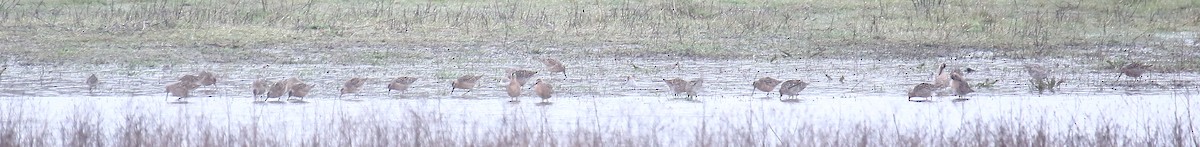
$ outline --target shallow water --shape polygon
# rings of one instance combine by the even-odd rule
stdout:
[[[1131,126],[1121,130],[1132,136],[1145,135],[1154,128],[1165,127],[1181,119],[1186,122],[1200,121],[1192,112],[1200,112],[1200,102],[1195,101],[1197,73],[1150,73],[1141,79],[1124,78],[1117,82],[1116,72],[1092,69],[1066,61],[1041,61],[1069,82],[1056,91],[1039,94],[1029,88],[1022,64],[1031,61],[997,60],[959,60],[950,67],[977,69],[967,75],[971,83],[987,80],[1000,80],[993,87],[977,87],[967,101],[953,102],[951,97],[938,97],[934,102],[918,103],[904,100],[905,91],[917,83],[931,81],[937,62],[914,63],[900,60],[785,60],[778,62],[750,60],[669,60],[611,58],[582,61],[562,59],[568,66],[568,75],[539,73],[536,78],[546,78],[556,86],[556,93],[550,105],[538,105],[540,100],[527,91],[520,103],[510,103],[504,89],[503,70],[509,68],[543,69],[541,64],[529,59],[480,59],[476,61],[417,61],[385,66],[361,65],[240,65],[215,65],[162,67],[90,66],[12,66],[0,81],[0,104],[6,104],[10,116],[19,114],[22,121],[63,124],[79,113],[92,114],[104,123],[121,123],[126,114],[149,114],[172,118],[204,119],[218,128],[234,128],[238,125],[257,124],[286,133],[289,139],[300,139],[321,131],[306,128],[313,126],[330,126],[336,116],[365,116],[384,122],[399,122],[411,112],[437,114],[443,121],[462,128],[485,128],[503,125],[516,118],[556,128],[574,128],[583,125],[634,130],[659,130],[675,144],[691,141],[694,129],[705,124],[750,124],[745,121],[770,123],[774,128],[791,129],[810,127],[825,129],[854,129],[856,124],[875,124],[899,130],[959,130],[973,122],[999,120],[1042,125],[1052,132],[1090,131],[1104,125]],[[293,76],[317,84],[314,93],[303,103],[253,103],[248,88],[252,80],[265,78],[277,80]],[[218,74],[221,79],[217,86],[201,88],[196,92],[203,96],[186,99],[187,104],[169,104],[162,87],[180,75],[194,73],[207,69]],[[797,79],[812,83],[802,94],[800,102],[781,102],[777,96],[755,91],[750,86],[750,81],[768,75],[782,80]],[[685,100],[666,92],[661,78],[704,78],[706,86],[696,101]],[[449,81],[463,74],[484,74],[478,88],[469,93],[457,92],[450,94]],[[414,76],[420,78],[408,92],[387,94],[384,83],[397,76]],[[340,96],[337,91],[343,81],[355,76],[372,78],[362,93]],[[92,92],[86,92],[83,81],[92,72],[101,77],[101,86]],[[346,101],[341,98],[356,99],[362,101]]]

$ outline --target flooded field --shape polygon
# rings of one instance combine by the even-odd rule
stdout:
[[[952,68],[975,70],[965,75],[977,92],[964,97],[970,100],[956,102],[953,97],[936,97],[933,102],[906,102],[905,92],[917,83],[931,81],[939,61],[814,59],[768,61],[758,60],[693,60],[630,58],[561,58],[568,68],[567,74],[550,74],[533,58],[511,58],[504,59],[452,60],[420,60],[390,65],[274,65],[232,64],[159,66],[10,66],[0,79],[0,103],[5,109],[0,119],[14,143],[26,145],[67,145],[77,143],[80,134],[100,136],[88,142],[119,145],[177,145],[202,146],[207,143],[279,146],[311,145],[460,146],[562,145],[577,146],[799,146],[884,146],[903,145],[926,146],[1049,145],[1195,146],[1200,132],[1194,132],[1193,123],[1200,120],[1194,112],[1200,112],[1200,101],[1195,101],[1197,73],[1150,73],[1141,78],[1118,77],[1113,69],[1100,69],[1070,61],[1028,61],[997,59],[940,59]],[[304,103],[255,103],[249,92],[250,82],[262,78],[278,80],[294,76],[317,86]],[[557,91],[549,104],[539,104],[540,99],[527,90],[519,102],[508,102],[503,74],[509,67],[543,71],[534,77],[549,80]],[[208,70],[218,74],[218,85],[199,88],[186,104],[170,103],[162,87],[180,76]],[[750,81],[767,76],[783,80],[797,79],[812,83],[800,94],[801,101],[780,101],[778,93],[762,93],[751,88]],[[1069,81],[1054,91],[1040,94],[1030,87],[1024,63],[1037,63],[1053,70],[1053,76]],[[687,100],[667,92],[662,78],[705,79],[705,86],[695,100]],[[464,74],[483,74],[479,87],[470,93],[450,92],[450,81]],[[402,75],[421,78],[406,93],[387,93],[385,82]],[[351,77],[371,77],[360,94],[339,96],[338,88]],[[83,81],[90,74],[97,74],[101,83],[90,93]],[[37,137],[62,138],[39,142]]]

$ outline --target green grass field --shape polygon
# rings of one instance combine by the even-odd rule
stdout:
[[[373,64],[393,60],[438,58],[489,53],[495,51],[524,55],[652,57],[738,58],[797,57],[852,58],[860,57],[921,58],[929,55],[960,56],[972,52],[991,52],[1002,58],[1071,58],[1086,62],[1145,60],[1171,71],[1200,69],[1200,56],[1193,54],[1200,27],[1200,0],[1082,0],[1004,1],[889,0],[867,1],[727,0],[678,0],[656,1],[605,0],[583,1],[398,1],[364,0],[205,1],[189,0],[161,1],[130,0],[17,0],[0,2],[0,49],[7,58],[34,63],[139,64],[206,63],[326,63]],[[1192,43],[1172,38],[1192,38]]]

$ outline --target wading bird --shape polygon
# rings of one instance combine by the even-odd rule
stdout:
[[[693,98],[698,95],[698,91],[702,89],[703,81],[702,79],[694,79],[691,81],[687,81],[680,78],[676,78],[672,79],[662,79],[668,86],[671,90],[676,96],[680,93],[685,93],[687,94],[686,98]]]
[[[1118,75],[1118,82],[1119,80],[1122,75],[1131,77],[1136,79],[1142,77],[1143,74],[1148,71],[1151,66],[1152,68],[1152,65],[1145,64],[1138,62],[1134,62],[1125,65],[1118,69],[1119,74]]]
[[[477,81],[483,76],[481,75],[465,75],[460,77],[453,82],[452,83],[452,89],[450,93],[452,94],[453,93],[455,89],[465,89],[468,91],[462,94],[465,95],[473,90],[476,85]]]
[[[355,77],[356,78],[352,78],[345,82],[343,86],[340,90],[340,92],[339,97],[340,97],[345,94],[351,93],[356,95],[359,90],[364,84],[367,78],[363,78]]]
[[[775,89],[775,87],[781,83],[782,82],[778,80],[770,77],[765,77],[757,80],[752,83],[752,86],[756,89],[763,92],[767,92],[767,94]]]
[[[533,88],[534,88],[534,92],[540,97],[542,98],[542,103],[547,103],[549,98],[551,98],[552,94],[554,93],[552,85],[546,82],[541,79],[538,79],[535,84]]]
[[[266,94],[268,90],[270,90],[272,84],[274,84],[270,81],[266,79],[259,79],[252,83],[251,87],[253,96],[255,101],[258,101],[259,96],[262,95]],[[266,100],[265,98],[264,101]]]
[[[526,84],[528,80],[534,76],[538,72],[534,71],[520,69],[516,70],[509,69],[511,70],[506,71],[507,75],[507,78],[517,82],[521,85],[522,85]]]
[[[799,95],[799,93],[807,87],[808,83],[798,80],[789,80],[780,84],[778,91],[780,94],[781,101],[784,95],[787,95],[794,98],[795,96]]]
[[[267,98],[263,100],[265,101],[266,99],[273,98],[277,98],[277,100],[282,101],[282,96],[289,93],[288,92],[289,90],[291,85],[294,85],[294,83],[298,83],[302,82],[297,78],[293,77],[274,83],[268,91],[266,95],[267,95]]]
[[[1050,73],[1048,69],[1040,65],[1034,64],[1024,64],[1024,67],[1031,78],[1035,83],[1040,83],[1047,79],[1049,74]]]
[[[419,79],[412,77],[399,77],[394,79],[387,85],[389,96],[392,90],[398,91],[402,93],[406,91],[411,85],[413,83]]]
[[[87,84],[89,93],[91,92],[98,86],[99,82],[98,77],[94,74],[90,74],[92,75],[88,76],[85,82]]]
[[[969,93],[974,92],[964,78],[960,75],[951,75],[952,82],[949,85],[952,91],[955,96],[963,97]]]
[[[519,102],[519,95],[520,97],[522,91],[521,88],[522,86],[518,81],[514,80],[510,80],[509,84],[506,87],[506,92],[511,99],[510,102]],[[535,84],[534,88],[535,86],[536,88],[536,82]]]
[[[215,85],[217,81],[217,80],[214,74],[210,72],[206,71],[203,71],[198,74],[198,84],[202,86],[208,86]]]
[[[180,81],[168,85],[165,87],[165,91],[169,93],[167,97],[173,96],[178,97],[175,101],[179,101],[183,99],[183,98],[190,97],[190,92],[195,89],[199,87],[200,85],[190,81]]]
[[[289,98],[287,99],[293,99],[290,97],[297,97],[301,99],[302,100],[308,95],[310,91],[314,86],[315,85],[311,85],[301,82],[295,84],[291,86],[288,92]]]
[[[546,59],[541,59],[541,62],[546,65],[547,71],[552,74],[555,73],[559,73],[559,72],[563,73],[564,78],[568,77],[567,76],[565,70],[566,69],[564,65],[556,59],[552,58],[544,58]]]
[[[921,83],[917,85],[912,89],[912,90],[908,92],[908,100],[911,101],[913,97],[931,98],[933,96],[933,92],[937,89],[933,84],[927,83]]]

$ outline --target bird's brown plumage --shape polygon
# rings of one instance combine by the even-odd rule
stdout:
[[[764,77],[757,80],[752,83],[752,86],[756,89],[763,92],[770,92],[774,90],[776,86],[777,86],[782,82],[778,80],[770,77]]]
[[[453,82],[452,83],[452,88],[451,93],[456,89],[467,89],[467,93],[469,93],[476,86],[477,82],[482,76],[480,75],[465,75],[460,77]]]
[[[340,95],[342,95],[350,93],[357,93],[359,90],[364,84],[367,78],[363,78],[355,77],[356,78],[352,78],[345,82],[343,86],[340,90]]]
[[[791,97],[797,96],[802,91],[807,87],[808,83],[798,80],[788,80],[780,84],[778,91],[780,93],[780,97],[784,96],[782,95],[787,95]]]
[[[541,98],[542,98],[543,102],[546,102],[552,95],[554,93],[552,85],[545,81],[541,79],[538,79],[535,84],[534,87],[534,92]]]
[[[566,71],[565,73],[566,68],[564,64],[553,58],[546,58],[541,60],[544,65],[546,65],[547,71],[550,73],[559,73],[559,72],[563,73],[564,77],[566,77]]]

